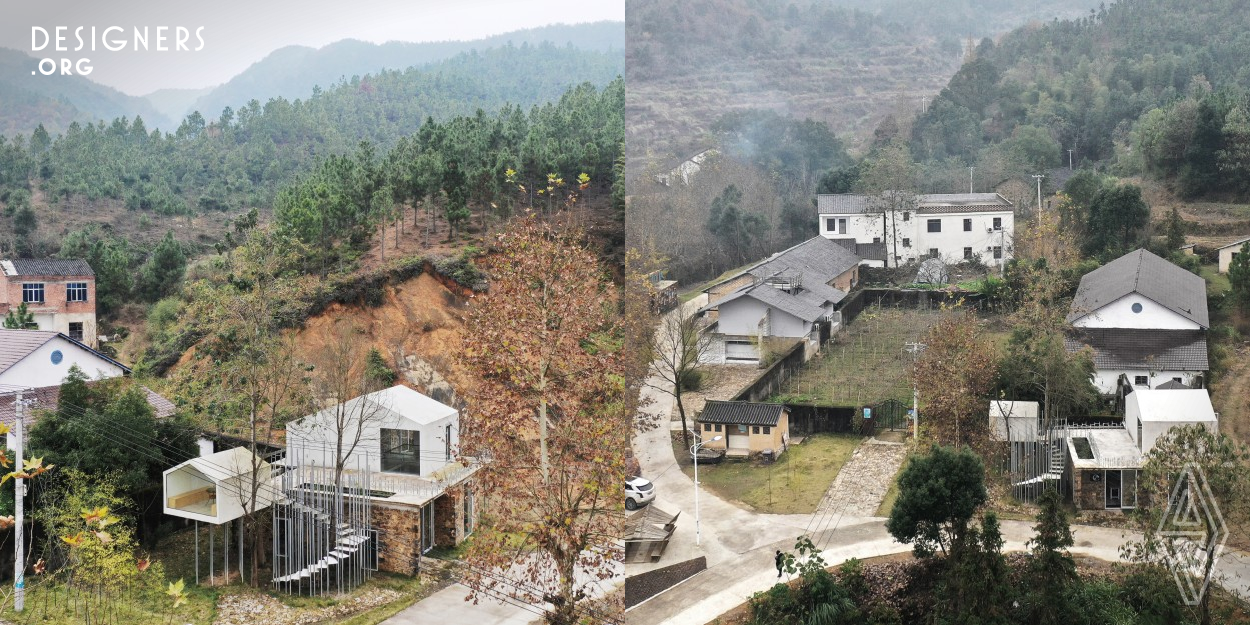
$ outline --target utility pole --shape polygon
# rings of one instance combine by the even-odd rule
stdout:
[[[1040,216],[1043,209],[1042,203],[1041,186],[1042,179],[1047,176],[1041,174],[1031,175],[1037,182],[1038,212]]]
[[[23,530],[24,526],[24,508],[25,480],[21,478],[15,478],[15,552],[14,575],[14,611],[20,613],[24,608],[24,576],[25,562]],[[24,409],[23,393],[19,390],[16,395],[14,437],[15,447],[15,470],[19,473],[23,470],[24,422],[23,407]]]
[[[921,98],[922,110],[922,114],[926,112],[927,110],[927,96],[922,96]]]
[[[973,176],[973,172],[976,167],[969,167],[970,173],[970,177],[969,179],[970,183],[969,192],[970,194],[974,193]]]
[[[1069,160],[1070,162],[1069,167],[1070,171],[1073,170],[1073,154],[1074,150],[1070,149],[1066,150],[1069,154]]]
[[[913,418],[913,436],[915,444],[919,447],[919,422],[918,399],[918,387],[916,377],[916,365],[919,354],[927,345],[917,342],[905,342],[906,349],[913,355],[913,408],[912,412]]]

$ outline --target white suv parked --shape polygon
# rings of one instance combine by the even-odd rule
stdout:
[[[655,497],[655,488],[652,482],[640,477],[635,477],[628,479],[625,483],[625,492],[626,498],[625,505],[626,509],[632,511],[653,501]]]

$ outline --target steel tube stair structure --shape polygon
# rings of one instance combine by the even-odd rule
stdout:
[[[276,589],[286,592],[311,595],[348,592],[367,579],[376,568],[377,540],[370,523],[369,474],[368,469],[341,476],[339,487],[334,487],[334,470],[313,465],[302,465],[296,459],[280,477],[281,495],[273,505],[273,583]]]

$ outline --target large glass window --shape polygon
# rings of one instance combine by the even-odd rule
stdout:
[[[69,322],[68,327],[69,332],[68,336],[72,339],[79,341],[84,341],[84,326],[83,322]]]
[[[941,232],[941,219],[928,219],[927,222],[927,231],[931,233],[936,233]]]
[[[22,286],[22,301],[25,303],[43,303],[45,300],[45,285],[42,283],[24,283]]]
[[[420,431],[406,430],[380,428],[381,446],[381,471],[415,474],[420,474]]]
[[[67,302],[86,302],[88,298],[88,294],[87,283],[83,282],[72,282],[67,284]]]

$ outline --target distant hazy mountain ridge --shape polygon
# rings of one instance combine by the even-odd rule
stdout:
[[[582,52],[620,57],[613,75],[623,73],[624,25],[620,22],[598,22],[573,25],[556,25],[517,31],[473,41],[374,44],[355,40],[344,40],[317,49],[301,46],[279,48],[225,84],[203,89],[162,89],[143,97],[134,97],[79,76],[31,76],[30,69],[35,60],[21,51],[0,48],[0,135],[28,134],[41,122],[52,135],[63,133],[72,122],[110,121],[118,117],[142,117],[146,128],[173,132],[187,114],[198,110],[205,118],[216,119],[227,106],[239,111],[252,99],[262,103],[278,97],[290,101],[309,98],[317,87],[324,91],[336,85],[369,74],[400,70],[446,61],[469,51],[548,43],[560,48],[570,46]],[[596,71],[594,77],[581,76],[603,85]],[[571,68],[568,76],[580,76]]]

